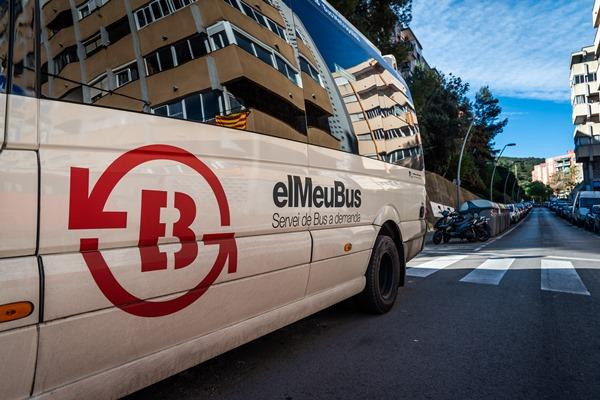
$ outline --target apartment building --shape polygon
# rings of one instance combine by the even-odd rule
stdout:
[[[309,55],[298,52],[295,36],[288,34],[289,24],[274,2],[265,0],[251,4],[238,0],[92,0],[76,3],[72,0],[49,0],[42,5],[42,69],[45,73],[41,91],[47,97],[181,118],[200,122],[215,123],[219,116],[245,112],[244,127],[248,130],[305,142],[309,131],[321,145],[339,148],[338,141],[327,131],[307,127],[306,116],[307,104],[317,113],[331,115],[331,102],[311,64]]]
[[[558,173],[567,173],[571,171],[571,168],[577,167],[576,171],[578,174],[577,181],[580,182],[583,180],[583,166],[577,163],[576,151],[569,150],[566,154],[549,158],[546,159],[544,163],[539,164],[535,166],[532,172],[532,181],[538,181],[548,185],[551,183],[552,177]]]
[[[413,105],[393,57],[384,56],[366,39],[356,34],[339,35],[340,30],[350,32],[343,17],[330,8],[320,18],[299,18],[297,11],[312,17],[310,2],[295,2],[292,9],[286,1],[276,0],[111,0],[26,0],[15,14],[22,30],[17,37],[33,36],[34,28],[33,7],[39,6],[40,51],[38,60],[30,40],[24,40],[22,48],[16,42],[14,58],[23,60],[15,66],[12,80],[13,92],[35,93],[36,89],[46,98],[153,114],[245,130],[344,151],[420,169],[423,164],[420,136]],[[0,52],[6,53],[8,33],[4,30],[0,35]],[[0,25],[7,26],[8,14],[0,9]],[[328,46],[334,35],[345,42],[335,47]],[[36,62],[40,65],[40,74],[35,76]],[[329,24],[315,22],[329,20]]]
[[[398,40],[402,41],[408,46],[409,52],[407,58],[400,63],[399,67],[402,74],[405,78],[409,78],[414,72],[417,67],[421,66],[429,68],[429,66],[423,55],[423,48],[417,37],[411,28],[407,27],[408,28],[398,27],[395,34]]]
[[[593,25],[596,29],[596,34],[594,45],[585,47],[571,55],[571,71],[570,75],[571,97],[573,108],[572,122],[575,126],[574,137],[576,158],[578,162],[582,164],[584,179],[584,189],[591,190],[600,190],[600,82],[598,81],[600,48],[600,19],[599,15],[600,5],[600,0],[596,0],[593,7]]]
[[[333,74],[351,120],[358,143],[358,153],[372,158],[383,158],[392,163],[419,169],[423,162],[419,132],[416,122],[415,111],[406,97],[406,88],[374,59],[370,59],[354,66]]]

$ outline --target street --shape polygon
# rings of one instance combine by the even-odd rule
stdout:
[[[546,209],[536,208],[522,223],[502,237],[485,245],[453,242],[435,247],[431,245],[408,266],[406,287],[402,288],[394,309],[385,316],[370,316],[358,311],[351,301],[338,305],[131,395],[130,399],[358,399],[366,398],[453,399],[598,399],[600,393],[600,237],[569,225]]]

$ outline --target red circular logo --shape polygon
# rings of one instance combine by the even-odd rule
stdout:
[[[89,169],[71,167],[69,215],[69,229],[104,229],[127,228],[127,212],[104,211],[105,204],[115,187],[126,174],[139,165],[156,160],[168,160],[186,165],[198,173],[209,185],[216,199],[219,209],[221,227],[230,227],[230,212],[225,192],[216,175],[201,161],[191,153],[178,147],[166,145],[150,145],[131,150],[118,158],[103,172],[88,197],[89,179]],[[234,233],[219,233],[217,234],[203,234],[202,239],[205,245],[219,245],[218,256],[208,274],[194,287],[179,297],[163,301],[150,301],[142,299],[128,292],[119,282],[111,271],[99,249],[98,238],[81,238],[80,243],[80,250],[95,282],[106,297],[116,306],[128,313],[143,317],[158,317],[175,313],[190,305],[202,296],[220,275],[227,261],[229,274],[237,271],[237,249]],[[196,245],[196,235],[188,228],[184,228],[185,234],[178,236]],[[185,201],[190,196],[183,195]]]

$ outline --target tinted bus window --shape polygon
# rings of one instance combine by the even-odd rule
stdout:
[[[258,132],[303,142],[307,141],[305,106],[299,65],[287,29],[292,25],[275,6],[265,2],[258,4],[236,0],[100,0],[89,0],[75,7],[62,0],[41,1],[42,41],[42,96],[48,98],[122,109]]]
[[[11,29],[14,33],[12,55],[12,84],[11,93],[20,95],[35,96],[35,71],[36,67],[35,46],[35,35],[34,0],[28,0],[24,1],[13,1],[12,5],[14,9],[13,13],[14,21]]]
[[[8,76],[8,61],[9,39],[10,30],[9,25],[9,0],[2,0],[0,3],[0,93],[6,93],[7,80]]]
[[[293,2],[293,7],[299,61],[305,93],[307,122],[310,143],[327,146],[415,169],[423,169],[421,145],[415,113],[407,86],[396,70],[352,27],[330,6],[321,1],[307,0]],[[291,2],[285,2],[289,8]]]

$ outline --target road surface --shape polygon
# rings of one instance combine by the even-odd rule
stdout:
[[[329,309],[133,394],[129,399],[366,399],[600,399],[600,238],[568,224],[544,209],[534,209],[530,216],[508,234],[486,245],[453,243],[429,248],[409,265],[406,287],[402,288],[394,310],[385,316],[364,315],[347,302]]]

